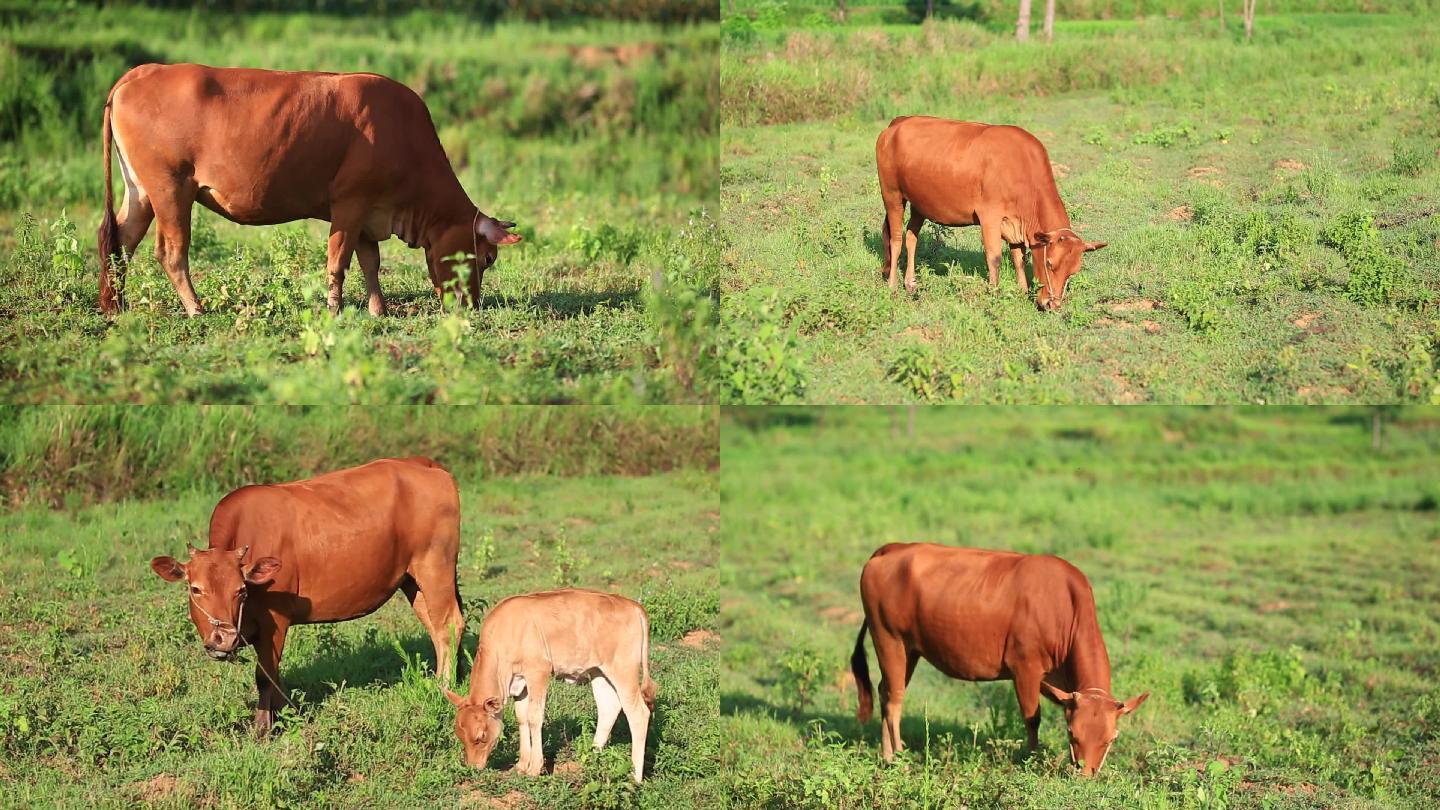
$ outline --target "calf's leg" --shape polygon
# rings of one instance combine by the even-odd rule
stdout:
[[[519,753],[515,768],[519,773],[528,773],[529,763],[531,755],[531,745],[528,722],[530,693],[528,687],[515,698],[515,712],[517,723],[517,737],[519,748]]]
[[[613,684],[604,676],[597,676],[591,681],[592,689],[597,707],[597,722],[594,741],[594,749],[601,749],[608,743],[613,727],[621,712],[621,700]]]
[[[632,741],[632,758],[633,778],[637,783],[642,782],[649,721],[652,713],[645,701],[639,684],[623,688],[619,686],[620,682],[611,682],[616,684],[616,690],[630,730]]]
[[[542,731],[548,687],[551,673],[546,670],[525,673],[529,701],[526,724],[530,739],[530,756],[527,767],[522,767],[521,772],[530,775],[539,775],[543,772],[545,764]]]
[[[897,192],[884,198],[887,216],[886,222],[887,248],[887,279],[892,291],[898,288],[898,262],[902,247],[905,232],[904,209],[904,200]]]

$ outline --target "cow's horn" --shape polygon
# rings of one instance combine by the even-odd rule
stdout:
[[[247,545],[240,548],[238,552],[238,555],[241,560],[245,560],[244,559],[248,553],[249,547],[251,546]]]

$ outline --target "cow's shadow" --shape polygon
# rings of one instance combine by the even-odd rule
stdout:
[[[998,708],[990,721],[974,725],[963,725],[952,719],[925,715],[920,703],[906,703],[901,722],[901,738],[909,750],[924,750],[927,744],[933,746],[947,741],[956,748],[986,751],[995,748],[1009,751],[1011,760],[1018,763],[1029,756],[1024,749],[1025,733],[1016,707],[1005,708],[997,695],[986,703]],[[878,750],[880,746],[880,708],[877,700],[871,721],[862,727],[854,713],[843,714],[774,703],[746,694],[730,692],[721,694],[720,709],[722,715],[753,713],[799,727],[809,727],[817,723],[826,731],[834,734],[851,746],[857,747],[864,743]],[[1059,710],[1042,706],[1042,725],[1048,715],[1050,722],[1058,722]],[[1038,754],[1047,755],[1043,742]]]
[[[917,277],[923,272],[940,276],[949,276],[953,270],[963,275],[988,279],[983,249],[957,247],[951,244],[956,238],[956,231],[962,234],[973,233],[978,244],[979,227],[947,229],[946,237],[943,241],[937,237],[936,226],[927,225],[919,236],[917,247]],[[885,243],[879,225],[873,228],[865,228],[864,241],[869,252],[875,256],[874,267],[876,277],[883,279],[879,271],[885,263]],[[1013,275],[1008,250],[1003,254],[1002,277],[1009,271]],[[903,249],[896,270],[903,275],[907,256]]]

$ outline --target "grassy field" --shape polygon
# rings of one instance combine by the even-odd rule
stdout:
[[[1440,94],[1435,78],[1435,23],[1407,15],[1320,14],[1261,17],[1251,44],[1234,25],[1223,35],[1213,20],[1063,20],[1053,44],[1016,44],[1004,27],[961,20],[879,25],[732,24],[728,17],[721,68],[722,168],[722,396],[732,402],[1318,403],[1440,401],[1440,219],[1436,219]],[[1041,315],[1006,274],[995,292],[987,284],[978,228],[944,229],[928,223],[920,238],[917,297],[893,296],[880,279],[882,211],[875,172],[874,140],[893,115],[920,114],[1025,126],[1047,145],[1063,198],[1081,234],[1110,246],[1087,256],[1060,313]]]
[[[1173,409],[1015,408],[919,408],[912,418],[902,409],[727,409],[723,415],[720,563],[724,772],[733,807],[1433,807],[1440,799],[1440,707],[1433,681],[1440,658],[1440,460],[1440,409],[1416,408],[1389,415],[1378,450],[1372,444],[1370,413],[1358,408]],[[1061,554],[1089,575],[1113,665],[1116,694],[1152,693],[1138,713],[1127,719],[1103,772],[1093,781],[1072,776],[1059,710],[1043,704],[1040,756],[1021,757],[1024,732],[1011,685],[952,682],[922,663],[906,696],[903,735],[910,749],[888,767],[880,759],[878,721],[859,728],[848,661],[861,620],[858,573],[872,551],[888,541],[923,541]]]
[[[717,619],[712,547],[719,523],[717,481],[703,466],[647,475],[485,475],[458,449],[454,456],[463,507],[460,579],[468,629],[464,649],[474,654],[475,633],[488,606],[509,595],[571,584],[623,593],[644,602],[652,619],[652,665],[660,693],[650,736],[647,781],[637,789],[629,780],[629,735],[622,722],[600,756],[588,752],[595,719],[589,688],[558,686],[551,693],[545,739],[556,773],[531,779],[507,772],[517,756],[512,709],[490,770],[467,770],[452,731],[454,712],[428,673],[434,662],[428,638],[402,597],[362,620],[293,630],[281,668],[300,709],[285,733],[261,743],[252,738],[253,659],[231,666],[206,660],[184,609],[184,593],[149,572],[150,556],[183,553],[186,541],[201,544],[213,505],[229,488],[250,481],[246,476],[162,497],[114,499],[56,512],[37,504],[0,514],[6,549],[0,572],[0,803],[8,807],[134,806],[309,807],[360,806],[580,807],[704,805],[713,799],[709,776],[718,755],[716,653],[703,637]],[[382,453],[405,453],[412,437],[396,437]],[[373,442],[362,424],[350,438]],[[240,459],[248,451],[239,446],[225,451]]]
[[[602,21],[489,23],[450,14],[415,13],[384,18],[317,14],[235,14],[0,2],[0,395],[8,401],[407,402],[699,401],[709,397],[717,302],[717,26],[712,22],[666,26]],[[191,268],[207,315],[189,322],[155,257],[153,228],[127,280],[131,310],[110,322],[99,315],[95,237],[101,193],[100,115],[108,89],[130,65],[154,61],[385,73],[421,92],[463,186],[484,212],[518,222],[524,242],[505,251],[485,278],[481,310],[450,312],[434,296],[421,253],[393,239],[383,244],[381,281],[391,317],[367,316],[358,266],[348,274],[343,317],[331,319],[323,303],[326,225],[314,222],[262,228],[236,226],[197,206]]]

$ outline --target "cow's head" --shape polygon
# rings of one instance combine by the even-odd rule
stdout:
[[[1031,245],[1032,261],[1037,282],[1040,286],[1036,297],[1037,306],[1043,311],[1055,310],[1061,305],[1070,278],[1080,271],[1082,254],[1106,247],[1107,243],[1085,241],[1067,227],[1052,231],[1035,233]]]
[[[1122,702],[1100,689],[1088,689],[1075,692],[1066,692],[1042,681],[1042,689],[1046,695],[1063,707],[1068,729],[1070,751],[1073,764],[1086,776],[1099,773],[1112,744],[1118,735],[1117,724],[1118,718],[1135,711],[1148,697],[1148,692]]]
[[[467,765],[477,768],[484,768],[493,749],[500,738],[502,729],[501,714],[503,706],[501,698],[493,697],[474,702],[468,697],[460,695],[446,688],[445,692],[447,699],[458,708],[454,729],[464,748],[464,758]]]
[[[516,226],[514,222],[502,221],[482,215],[471,222],[453,225],[441,231],[427,248],[427,258],[433,282],[438,292],[442,292],[455,283],[463,266],[467,280],[464,289],[456,289],[457,295],[473,307],[479,307],[481,284],[484,272],[496,262],[498,246],[517,244],[523,237],[507,230]],[[452,259],[457,253],[472,257],[462,263]]]
[[[208,655],[217,660],[232,659],[244,641],[242,634],[243,614],[249,586],[260,586],[270,582],[280,567],[280,561],[273,557],[264,557],[247,563],[248,546],[237,550],[212,549],[202,550],[189,547],[190,561],[182,564],[168,555],[152,558],[150,565],[157,575],[169,582],[186,580],[189,588],[189,607],[191,617]]]

